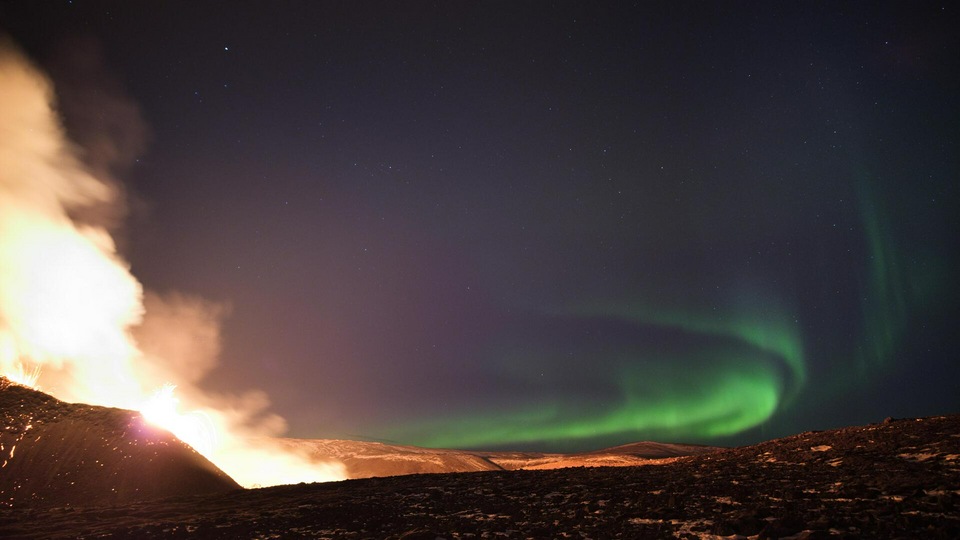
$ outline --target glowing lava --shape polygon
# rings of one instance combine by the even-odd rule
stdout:
[[[167,430],[202,454],[210,456],[217,446],[215,427],[204,412],[194,411],[185,415],[178,411],[179,399],[174,396],[175,385],[166,384],[142,405],[139,410],[146,420],[155,425]]]

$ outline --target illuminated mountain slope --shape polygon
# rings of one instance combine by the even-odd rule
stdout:
[[[132,411],[62,402],[44,393],[0,379],[0,505],[16,507],[27,505],[58,506],[83,506],[121,503],[180,495],[220,492],[239,489],[239,485],[202,456],[167,432],[147,424],[139,414]]]

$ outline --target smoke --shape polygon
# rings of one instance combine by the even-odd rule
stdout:
[[[51,76],[58,82],[57,101],[64,124],[73,139],[82,147],[84,161],[97,177],[103,179],[124,173],[143,154],[150,139],[150,131],[135,101],[127,95],[120,81],[108,68],[99,42],[92,37],[75,37],[62,42],[51,56],[50,65]]]
[[[94,393],[128,378],[123,363],[137,352],[125,329],[142,321],[141,287],[117,255],[111,238],[103,228],[75,224],[68,215],[73,210],[111,204],[117,193],[87,171],[77,156],[77,149],[68,142],[52,108],[52,86],[7,43],[0,44],[0,74],[4,98],[0,103],[0,352],[0,365],[5,371],[24,358],[57,370],[73,371],[71,364],[103,364],[103,378],[86,389]]]
[[[145,291],[117,250],[111,231],[123,213],[124,199],[113,172],[123,169],[143,147],[145,128],[137,108],[106,73],[93,49],[81,49],[74,58],[80,71],[99,75],[108,90],[99,91],[75,78],[68,103],[89,115],[74,116],[72,128],[86,147],[71,143],[58,116],[52,84],[9,43],[0,39],[0,218],[0,373],[22,373],[40,367],[39,386],[61,399],[140,410],[194,446],[244,486],[338,479],[344,476],[340,464],[312,462],[308,457],[285,453],[268,439],[284,432],[284,419],[265,412],[270,400],[257,390],[237,397],[205,393],[199,384],[217,364],[220,350],[220,320],[228,311],[224,306],[176,293],[161,295]]]
[[[221,318],[228,312],[223,306],[198,298],[175,293],[164,296],[147,291],[143,303],[146,313],[143,322],[133,330],[133,334],[145,358],[138,365],[138,373],[143,380],[163,380],[178,386],[194,385],[202,380],[206,374],[216,366],[220,352],[220,334]]]

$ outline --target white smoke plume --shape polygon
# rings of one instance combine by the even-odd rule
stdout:
[[[108,227],[125,202],[109,171],[133,147],[120,151],[108,133],[89,129],[81,138],[97,146],[89,154],[69,141],[57,112],[54,90],[49,80],[9,43],[0,39],[0,306],[0,373],[15,375],[40,370],[38,386],[61,399],[140,410],[194,446],[244,486],[343,479],[345,469],[337,463],[317,463],[302,455],[286,454],[269,440],[286,429],[282,418],[264,413],[269,402],[263,393],[254,391],[240,396],[215,396],[201,390],[200,381],[217,365],[220,348],[220,321],[226,308],[200,299],[177,294],[146,293],[118,252]],[[131,101],[123,101],[119,109],[131,119]]]

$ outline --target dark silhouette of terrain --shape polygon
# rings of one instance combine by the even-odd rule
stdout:
[[[138,413],[126,410],[62,402],[46,394],[14,383],[0,376],[0,507],[116,504],[171,496],[239,490],[240,486],[206,459],[168,432],[147,424]]]
[[[51,498],[0,507],[0,538],[386,538],[390,539],[531,538],[921,538],[960,539],[960,415],[938,417],[885,421],[880,424],[801,434],[755,445],[645,462],[639,466],[558,468],[546,470],[489,470],[467,473],[416,474],[247,490],[221,489],[190,495],[178,494],[160,500],[97,499],[97,492],[115,489],[117,474],[88,481],[91,503],[53,503]],[[64,454],[47,458],[51,466],[80,459],[64,446],[53,446]],[[6,425],[18,417],[6,397],[0,399]],[[8,465],[0,471],[6,484],[18,482]],[[34,430],[5,431],[25,441]],[[120,419],[134,413],[113,410]],[[504,453],[524,461],[529,455]],[[190,474],[174,468],[174,476]],[[54,424],[54,418],[36,424]],[[62,410],[45,405],[42,410]]]

